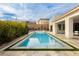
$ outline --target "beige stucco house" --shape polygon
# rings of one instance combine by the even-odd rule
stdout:
[[[40,19],[35,23],[38,24],[48,24],[49,23],[49,19],[42,18]]]
[[[49,19],[43,18],[39,19],[36,23],[38,25],[39,29],[44,30],[49,30]]]
[[[49,20],[47,19],[42,18],[37,21],[35,22],[28,22],[27,21],[28,25],[29,30],[48,30],[49,28]]]
[[[67,38],[72,38],[76,35],[79,35],[79,6],[77,6],[77,7],[73,9],[65,14],[61,16],[56,18],[54,21],[50,22],[49,27],[49,29],[54,35],[59,34],[65,34],[63,35]]]

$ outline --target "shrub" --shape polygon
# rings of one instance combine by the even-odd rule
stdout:
[[[28,33],[28,29],[27,24],[26,22],[21,22],[9,21],[0,21],[0,43],[4,43],[12,40],[23,35]]]

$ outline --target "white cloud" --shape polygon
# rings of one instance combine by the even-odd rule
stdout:
[[[16,10],[13,8],[8,4],[0,4],[0,8],[4,10],[5,12],[12,13],[16,13]]]
[[[26,20],[24,19],[28,20],[33,19],[34,20],[38,20],[40,18],[47,18],[51,16],[53,16],[64,13],[65,12],[77,5],[78,4],[60,4],[58,5],[54,4],[56,5],[49,8],[48,9],[47,5],[43,4],[23,4],[19,3],[21,4],[16,5],[18,4],[12,4],[14,5],[10,4],[0,4],[0,13],[6,13],[4,12],[16,14],[18,19],[20,19],[24,20],[22,19]],[[0,14],[0,16],[5,16],[2,14]]]

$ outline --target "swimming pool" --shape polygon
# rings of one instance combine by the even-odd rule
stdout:
[[[37,32],[33,32],[29,35],[27,35],[29,36],[25,38],[21,41],[11,46],[9,49],[73,49],[73,47],[72,46],[68,44],[53,36],[45,32],[41,31],[35,31]]]

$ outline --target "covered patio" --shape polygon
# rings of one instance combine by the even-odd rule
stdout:
[[[52,25],[53,29],[52,27],[53,30],[52,31],[53,35],[59,34],[63,34],[65,37],[66,38],[74,38],[75,37],[76,38],[77,37],[78,39],[79,35],[79,7],[78,7],[74,9],[62,16],[58,18],[53,22],[52,21]],[[50,26],[50,28],[51,28],[51,27]]]

